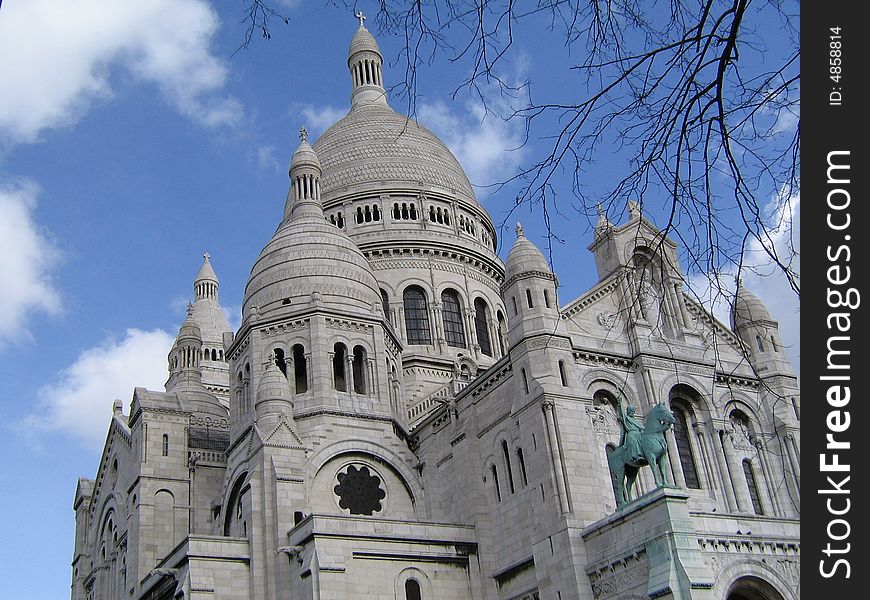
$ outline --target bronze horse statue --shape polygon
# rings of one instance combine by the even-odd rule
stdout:
[[[619,411],[619,417],[623,427],[623,434],[621,442],[607,457],[618,508],[622,507],[631,500],[631,491],[641,467],[649,465],[654,475],[656,487],[660,487],[666,484],[665,466],[667,457],[667,445],[664,434],[675,422],[675,418],[669,409],[663,404],[654,405],[645,418],[641,429],[639,421],[633,415],[634,407],[629,406],[628,415],[623,413],[621,405],[617,404]]]

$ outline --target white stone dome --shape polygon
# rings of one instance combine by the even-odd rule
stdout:
[[[525,237],[521,225],[517,223],[517,238],[508,255],[506,262],[506,267],[505,280],[508,281],[521,274],[526,273],[537,273],[541,274],[552,275],[548,261],[538,247]]]
[[[320,216],[307,215],[284,222],[264,248],[254,265],[246,288],[243,310],[246,317],[252,314],[252,309],[263,315],[277,310],[295,311],[316,303],[339,310],[348,310],[370,314],[375,306],[380,306],[381,299],[378,286],[369,264],[354,242],[345,234],[324,219],[321,211]]]
[[[314,150],[319,158],[323,173],[321,183],[323,202],[325,206],[347,194],[366,191],[419,190],[436,189],[475,202],[475,196],[466,174],[457,160],[444,143],[433,133],[413,120],[394,111],[383,103],[354,106],[349,114],[325,131],[314,144]]]
[[[731,312],[732,330],[735,331],[743,326],[759,322],[770,322],[774,321],[764,303],[756,296],[740,283],[739,283],[733,307]]]

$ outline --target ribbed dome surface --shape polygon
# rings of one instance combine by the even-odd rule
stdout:
[[[192,305],[188,305],[188,316],[182,324],[177,335],[177,340],[194,339],[202,342],[202,333],[200,328],[195,319],[194,313]]]
[[[321,184],[323,203],[327,204],[340,196],[350,192],[398,189],[413,190],[432,188],[450,191],[474,202],[474,193],[462,167],[450,151],[431,131],[384,105],[357,106],[346,116],[323,133],[313,146],[323,169]]]
[[[360,27],[355,34],[352,39],[349,50],[349,57],[351,57],[358,52],[363,51],[369,51],[381,54],[379,47],[375,39],[369,31],[364,27]]]
[[[371,313],[373,305],[380,305],[381,299],[378,285],[367,261],[353,241],[337,228],[325,221],[322,214],[318,216],[307,216],[284,222],[262,251],[252,269],[246,290],[243,309],[245,315],[250,314],[251,307],[256,305],[260,314],[284,308],[292,310],[310,305],[315,297],[326,307],[358,312]]]
[[[506,262],[506,271],[505,280],[508,281],[517,275],[528,272],[541,272],[550,274],[551,272],[548,262],[540,250],[522,234],[521,229],[518,236],[508,255]]]
[[[744,325],[759,321],[774,321],[763,302],[741,284],[738,288],[731,314],[732,330],[736,330]]]

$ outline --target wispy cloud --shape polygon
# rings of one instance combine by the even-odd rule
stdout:
[[[31,181],[24,180],[10,185],[0,185],[0,287],[3,291],[0,295],[0,348],[6,343],[28,337],[27,322],[28,316],[34,312],[56,314],[61,310],[60,296],[52,277],[52,270],[61,255],[47,233],[33,220],[39,188]]]
[[[315,106],[308,104],[297,104],[290,107],[290,112],[291,118],[295,118],[299,121],[298,125],[305,127],[312,139],[316,139],[323,131],[347,115],[349,107],[337,107],[330,105]]]
[[[166,358],[175,337],[160,329],[145,331],[128,328],[123,339],[109,338],[102,343],[81,352],[73,363],[56,376],[56,381],[39,389],[37,409],[23,420],[31,432],[48,432],[61,431],[78,438],[90,448],[98,449],[104,441],[114,399],[121,399],[126,409],[135,386],[161,391],[168,375]]]
[[[800,368],[800,320],[799,316],[800,300],[797,294],[793,291],[787,278],[772,260],[759,241],[753,239],[746,247],[740,276],[744,286],[765,303],[772,317],[779,322],[781,340],[789,357],[796,369]],[[775,250],[780,262],[787,264],[794,273],[800,274],[800,198],[798,194],[791,196],[778,196],[771,199],[765,210],[770,231],[769,243]],[[725,323],[730,323],[730,309],[736,290],[737,267],[733,267],[716,275],[701,275],[690,278],[689,287],[706,306],[711,306],[715,315]]]
[[[463,166],[472,184],[476,186],[485,186],[500,182],[515,174],[525,156],[524,146],[525,134],[522,119],[507,119],[516,110],[520,92],[513,98],[507,91],[493,85],[487,88],[479,90],[482,96],[477,98],[453,104],[440,101],[433,102],[421,101],[417,106],[417,120],[437,134],[445,143]]]
[[[165,99],[181,113],[209,127],[234,123],[241,115],[241,106],[235,98],[219,95],[227,79],[227,66],[211,53],[210,46],[219,25],[217,14],[205,0],[139,0],[135,2],[29,0],[4,4],[0,28],[0,138],[13,143],[34,142],[44,129],[72,125],[88,111],[96,100],[111,98],[112,92],[112,72],[121,67],[141,81],[156,85]]]

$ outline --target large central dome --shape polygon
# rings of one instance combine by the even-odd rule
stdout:
[[[447,147],[430,131],[413,120],[394,111],[385,104],[372,103],[353,107],[349,114],[323,133],[313,147],[323,167],[322,196],[325,204],[349,193],[377,190],[404,189],[435,189],[457,195],[471,201],[475,198],[472,188],[460,164]]]

